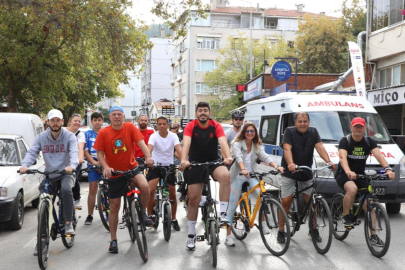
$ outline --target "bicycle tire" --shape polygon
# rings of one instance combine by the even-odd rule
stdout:
[[[260,234],[263,242],[269,252],[276,256],[280,256],[284,255],[287,251],[289,247],[290,241],[290,228],[288,219],[286,214],[283,208],[280,203],[275,200],[271,198],[267,198],[262,201],[262,205],[261,205],[258,218]],[[285,243],[283,244],[278,243],[277,239],[279,228],[279,219],[281,213],[286,223],[285,226],[286,232],[285,230],[286,238]],[[267,228],[270,231],[266,232]]]
[[[389,220],[387,212],[384,208],[380,203],[374,202],[372,205],[372,209],[371,211],[375,210],[376,220],[376,226],[374,227],[370,221],[371,216],[370,211],[366,212],[364,226],[366,241],[368,247],[371,253],[376,257],[380,258],[384,256],[387,252],[389,248],[390,244],[391,236],[391,229]],[[370,229],[376,230],[376,234],[381,241],[383,242],[383,246],[379,246],[371,241]],[[385,225],[385,228],[382,226]],[[382,249],[376,249],[381,248]]]
[[[38,217],[37,243],[38,259],[39,267],[43,270],[47,268],[47,263],[49,255],[50,232],[49,229],[49,202],[45,199],[41,204]]]
[[[160,201],[159,196],[155,196],[154,214],[154,217],[153,222],[154,222],[153,226],[156,230],[158,228],[159,224],[160,215],[160,211],[159,207]]]
[[[249,217],[247,213],[247,209],[245,200],[242,200],[239,205],[240,213],[235,213],[234,217],[233,218],[233,222],[231,228],[231,230],[236,239],[240,240],[244,240],[248,234],[248,230],[246,226],[250,226],[249,223]]]
[[[137,217],[133,220],[136,220],[138,237],[137,238],[137,244],[140,255],[142,259],[145,263],[148,261],[148,252],[146,236],[146,227],[145,227],[141,203],[138,201],[132,201],[135,202],[136,216]],[[141,237],[139,237],[139,232],[141,235]]]
[[[313,244],[318,253],[324,255],[329,251],[331,245],[332,239],[333,230],[332,225],[332,219],[330,210],[328,204],[324,198],[320,198],[320,199],[316,201],[314,207],[311,207],[310,214],[309,224],[310,232]],[[320,238],[321,236],[321,241],[318,241],[317,237],[313,237],[315,233],[316,228],[318,231]],[[315,224],[315,228],[313,224]]]
[[[340,193],[338,193],[333,196],[331,203],[331,208],[333,232],[334,237],[338,240],[342,241],[348,237],[349,231],[344,226],[342,213],[343,215],[343,203],[344,195]]]
[[[101,220],[104,227],[109,231],[109,214],[110,210],[109,207],[109,203],[108,192],[104,186],[100,187],[97,193],[97,206],[100,217]]]
[[[69,249],[74,245],[75,239],[75,234],[70,235],[66,235],[63,233],[62,232],[61,237],[62,241],[64,246],[68,249]],[[73,209],[73,220],[71,221],[73,226],[74,231],[76,228],[76,224],[75,209]]]
[[[167,241],[169,241],[171,236],[171,232],[172,216],[171,206],[169,202],[165,202],[163,206],[164,210],[164,216],[162,217],[163,221],[163,227],[164,239]]]
[[[127,224],[126,225],[128,229],[131,241],[134,242],[139,238],[139,235],[137,227],[138,227],[137,222],[137,214],[135,208],[135,202],[134,200],[130,201],[128,198],[129,204],[129,209],[126,209],[129,210],[128,216],[126,219]]]
[[[213,259],[212,263],[213,267],[216,267],[217,263],[217,252],[218,248],[217,241],[217,235],[216,224],[215,220],[211,220],[209,226],[210,231],[209,232],[209,243],[211,247],[212,255]]]

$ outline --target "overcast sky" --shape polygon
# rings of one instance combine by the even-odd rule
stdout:
[[[343,0],[322,0],[283,0],[279,1],[269,0],[252,0],[252,6],[256,7],[258,3],[261,8],[274,8],[272,7],[287,9],[296,9],[296,4],[305,4],[304,11],[308,12],[317,13],[324,12],[328,15],[333,16],[340,16],[341,14],[339,11],[341,7]],[[153,22],[159,23],[163,21],[152,15],[150,11],[154,1],[152,0],[133,0],[133,8],[129,12],[133,18],[137,19],[141,19],[145,21],[149,24]],[[228,0],[228,6],[243,6],[250,7],[250,1],[232,0]],[[203,0],[204,3],[208,4],[211,2],[208,0]],[[167,1],[179,1],[177,0],[164,0]]]

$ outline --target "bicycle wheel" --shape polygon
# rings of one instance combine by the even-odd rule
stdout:
[[[331,213],[328,205],[325,199],[321,198],[315,202],[313,209],[311,206],[309,224],[310,232],[313,244],[318,253],[322,254],[326,254],[329,250],[331,245],[332,237],[332,230],[333,232]]]
[[[38,259],[39,266],[42,270],[47,268],[47,262],[49,254],[50,235],[49,226],[49,201],[46,200],[42,202],[39,212],[38,219],[37,243]]]
[[[154,218],[153,222],[154,222],[153,226],[156,230],[157,229],[159,225],[160,213],[160,207],[159,209],[160,200],[158,195],[155,196],[154,214]]]
[[[127,212],[125,213],[129,216],[126,219],[127,224],[126,225],[126,226],[128,229],[131,241],[134,242],[139,238],[139,235],[137,227],[138,227],[137,222],[137,214],[135,208],[135,202],[133,199],[129,204],[129,209],[128,208],[127,211],[129,210],[129,213]],[[129,198],[128,201],[130,201]]]
[[[165,240],[168,241],[170,240],[171,234],[172,215],[171,206],[169,202],[165,202],[163,206],[164,211],[163,222],[163,231]]]
[[[335,238],[341,241],[348,237],[349,231],[344,227],[342,214],[343,212],[343,201],[344,195],[340,193],[338,193],[333,196],[331,203],[331,207],[332,223],[333,229],[332,231]]]
[[[382,257],[386,254],[388,250],[390,245],[391,235],[391,231],[390,224],[387,213],[380,203],[372,203],[372,210],[367,212],[365,216],[364,228],[365,232],[366,242],[369,249],[374,256],[378,257]],[[372,215],[373,211],[375,214],[375,219]]]
[[[213,262],[212,263],[213,267],[216,267],[217,263],[217,248],[218,250],[217,241],[217,233],[215,220],[211,220],[209,226],[210,229],[209,234],[209,244],[211,245],[211,249],[213,258]]]
[[[97,194],[97,206],[102,223],[107,230],[109,231],[109,214],[110,210],[109,207],[109,203],[108,192],[105,186],[101,186],[98,191]]]
[[[142,212],[142,206],[139,201],[132,201],[135,202],[136,215],[134,218],[134,224],[137,224],[137,234],[138,232],[137,243],[139,252],[143,261],[146,262],[148,261],[148,252],[146,236],[146,229]],[[141,237],[139,237],[139,232],[141,235]]]
[[[285,212],[280,203],[273,199],[267,198],[263,200],[260,210],[258,219],[260,234],[264,244],[266,247],[273,255],[278,256],[285,254],[289,247],[290,241],[290,228],[288,218]],[[285,228],[286,238],[284,244],[278,243],[277,239],[279,227],[279,217],[282,215],[286,223]]]
[[[250,228],[249,227],[249,218],[246,205],[246,203],[244,200],[240,202],[239,206],[240,212],[235,212],[235,214],[233,218],[233,222],[231,226],[231,228],[232,232],[236,239],[241,240],[245,239],[247,235]]]

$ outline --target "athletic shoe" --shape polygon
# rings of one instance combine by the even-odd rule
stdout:
[[[93,216],[92,215],[88,215],[86,219],[84,224],[87,225],[91,225],[92,224]]]
[[[117,240],[113,240],[110,242],[109,251],[111,253],[118,253],[118,247]]]
[[[344,227],[349,228],[355,227],[354,226],[354,225],[350,216],[350,214],[346,214],[348,215],[343,216],[343,223]]]
[[[150,227],[153,226],[154,223],[151,218],[149,218],[145,213],[144,218],[144,224],[146,227]]]
[[[177,231],[180,231],[180,227],[178,223],[178,222],[177,218],[176,220],[173,220],[172,223],[173,229]]]
[[[38,256],[38,245],[36,244],[33,254],[34,256]]]
[[[283,244],[285,243],[286,233],[283,231],[278,231],[277,240],[278,243]]]
[[[376,246],[379,247],[384,247],[385,245],[385,243],[378,237],[379,236],[375,234],[371,236],[371,244]]]
[[[200,207],[204,206],[204,205],[206,201],[206,196],[201,196],[201,198],[199,204]]]
[[[267,225],[268,224],[263,224],[262,227],[263,234],[267,235],[271,233],[271,231]]]
[[[75,209],[79,210],[83,209],[82,208],[81,204],[80,199],[79,200],[75,200],[74,202],[75,206]]]
[[[319,236],[319,232],[318,229],[313,229],[314,235],[316,242],[322,242],[322,239],[320,235]],[[308,236],[312,238],[311,231],[309,231]]]
[[[225,227],[226,225],[226,227],[230,226],[230,222],[228,221],[226,213],[221,213],[220,218],[220,227]]]
[[[184,194],[182,193],[179,199],[180,202],[185,202],[186,198],[186,195],[188,194]]]
[[[71,223],[66,223],[65,226],[65,235],[74,235],[75,233],[73,226],[74,225],[70,222]]]
[[[196,236],[194,235],[188,235],[186,247],[188,251],[194,251],[195,249]]]
[[[230,235],[226,237],[225,245],[226,244],[228,246],[235,247],[235,242],[233,240],[232,236]]]

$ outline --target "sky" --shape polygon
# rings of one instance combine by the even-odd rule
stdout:
[[[317,13],[324,12],[330,16],[340,16],[341,14],[339,11],[341,7],[343,0],[335,0],[331,1],[323,0],[284,0],[280,1],[268,0],[252,0],[252,6],[256,7],[258,2],[260,8],[277,8],[289,9],[293,10],[296,9],[296,4],[305,4],[304,11],[308,12]],[[133,0],[133,8],[128,11],[134,19],[139,19],[144,20],[147,24],[156,23],[161,23],[162,20],[151,14],[150,10],[156,0]],[[243,1],[239,0],[228,0],[228,6],[243,6],[250,7],[250,0]],[[203,0],[204,4],[208,4],[211,2],[208,0]],[[166,1],[172,1],[179,2],[179,0],[163,0]]]

